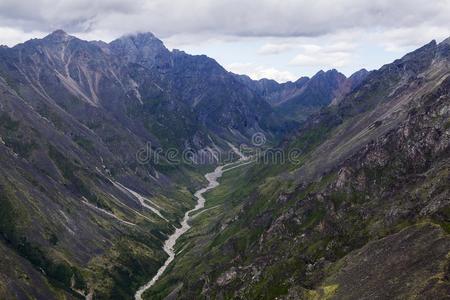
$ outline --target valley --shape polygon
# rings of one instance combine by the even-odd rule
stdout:
[[[197,205],[191,210],[187,211],[181,223],[181,227],[176,229],[174,233],[168,237],[164,244],[164,250],[169,256],[162,267],[158,271],[151,281],[139,289],[135,296],[135,300],[142,300],[142,294],[157,282],[157,281],[174,259],[176,254],[174,250],[177,240],[191,228],[189,223],[196,215],[190,216],[194,213],[204,208],[206,200],[203,195],[207,192],[219,186],[221,184],[217,181],[222,177],[223,173],[231,169],[237,168],[241,166],[240,163],[250,159],[239,152],[239,150],[233,146],[232,149],[240,158],[237,162],[233,162],[218,167],[212,172],[204,175],[208,182],[207,186],[195,192],[194,195],[197,199]],[[229,168],[230,164],[234,167]],[[199,214],[203,211],[201,211],[196,214]]]
[[[348,77],[334,69],[284,83],[266,79],[255,80],[228,71],[212,58],[169,49],[152,33],[128,34],[110,42],[87,41],[58,30],[42,38],[30,40],[12,47],[0,46],[0,255],[0,299],[373,299],[444,299],[450,292],[450,184],[450,40],[433,41],[374,71],[363,69]]]

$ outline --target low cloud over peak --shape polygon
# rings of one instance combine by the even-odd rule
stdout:
[[[0,44],[12,45],[34,37],[42,37],[59,27],[82,39],[110,41],[125,34],[150,31],[174,48],[180,48],[196,54],[207,54],[227,66],[241,62],[251,65],[253,74],[267,73],[280,79],[314,74],[317,69],[342,68],[348,74],[363,67],[370,68],[377,67],[403,52],[408,51],[432,39],[443,39],[450,35],[450,0],[376,0],[372,1],[354,0],[287,0],[283,1],[265,0],[172,0],[94,0],[36,0],[31,4],[29,0],[1,0],[0,5]],[[366,64],[358,63],[357,56]],[[388,54],[395,51],[395,55]]]

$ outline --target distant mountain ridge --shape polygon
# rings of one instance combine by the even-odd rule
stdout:
[[[289,82],[280,84],[273,80],[265,79],[257,80],[252,80],[247,76],[238,74],[238,78],[269,103],[280,115],[295,120],[300,120],[304,119],[313,113],[330,104],[334,105],[341,101],[344,97],[358,86],[368,76],[369,72],[364,69],[357,71],[348,78],[343,74],[334,69],[325,72],[321,70],[312,77],[302,77],[294,82]]]

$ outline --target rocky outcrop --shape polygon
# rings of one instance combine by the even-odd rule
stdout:
[[[409,227],[397,233],[369,243],[360,249],[354,251],[338,262],[340,268],[335,273],[325,280],[324,286],[336,286],[331,298],[336,299],[370,299],[376,297],[382,299],[402,299],[414,297],[418,295],[422,298],[429,299],[443,299],[447,297],[450,291],[450,283],[445,277],[448,272],[449,262],[447,257],[450,247],[450,236],[437,225],[427,223]]]

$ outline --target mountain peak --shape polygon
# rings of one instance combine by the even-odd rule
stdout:
[[[156,37],[153,33],[149,32],[141,32],[139,33],[127,34],[111,42],[110,45],[116,50],[128,52],[132,52],[136,51],[140,52],[143,51],[147,53],[168,52],[162,41]]]
[[[68,35],[65,31],[61,29],[58,29],[54,31],[49,35],[62,36],[66,36]]]
[[[133,62],[138,62],[149,67],[159,64],[164,66],[169,60],[170,51],[164,46],[163,42],[150,32],[146,32],[144,33],[137,33],[125,35],[113,41],[109,45],[111,50],[118,55],[128,61]]]
[[[113,43],[118,42],[116,41],[126,42],[130,42],[134,43],[136,47],[148,45],[161,44],[162,46],[163,42],[156,37],[153,33],[149,32],[137,32],[139,33],[134,33],[125,35],[112,42]]]
[[[349,78],[352,79],[362,77],[364,77],[370,72],[364,68],[361,69],[353,73]]]
[[[44,36],[44,40],[48,40],[58,42],[62,42],[70,39],[73,38],[73,37],[69,35],[64,31],[60,29],[54,31],[45,37]]]
[[[311,79],[327,78],[338,77],[342,77],[346,78],[346,76],[335,69],[331,69],[326,71],[322,70],[318,71]]]
[[[139,39],[157,39],[155,35],[153,33],[149,32],[138,32],[132,35],[133,36],[134,36]]]
[[[325,71],[323,70],[319,70],[317,73],[312,76],[312,78],[319,76],[321,76],[325,74]]]

